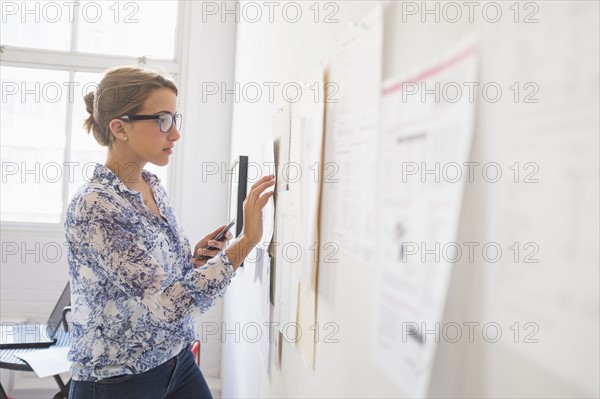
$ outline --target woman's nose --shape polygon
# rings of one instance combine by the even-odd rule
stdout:
[[[176,125],[174,124],[170,132],[169,133],[169,139],[173,141],[175,141],[179,140],[180,136],[180,133]]]

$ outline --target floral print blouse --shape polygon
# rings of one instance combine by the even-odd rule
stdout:
[[[129,189],[113,171],[98,163],[90,180],[79,189],[70,202],[64,226],[68,249],[68,260],[72,297],[72,342],[68,360],[72,361],[71,372],[73,380],[91,381],[119,375],[144,372],[161,364],[174,356],[196,338],[192,315],[195,310],[206,311],[223,295],[235,272],[231,263],[223,251],[200,268],[194,269],[190,244],[175,216],[158,177],[144,169],[142,176],[151,186],[159,210],[165,221],[143,205],[141,193]]]

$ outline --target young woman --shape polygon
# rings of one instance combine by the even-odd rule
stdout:
[[[262,209],[273,192],[264,192],[274,184],[274,176],[265,176],[253,185],[244,204],[243,232],[225,250],[225,242],[213,240],[223,225],[203,237],[192,250],[157,176],[143,169],[147,162],[161,166],[166,166],[180,136],[181,118],[176,106],[177,87],[173,83],[156,73],[138,68],[123,67],[108,70],[96,90],[85,97],[86,108],[90,115],[84,125],[100,144],[108,147],[106,163],[96,164],[92,178],[72,197],[65,220],[65,233],[69,247],[68,258],[72,295],[72,347],[69,353],[72,377],[69,398],[192,398],[211,397],[208,387],[190,352],[190,344],[195,338],[192,312],[208,310],[224,293],[237,268],[262,236]],[[229,232],[224,241],[233,238]]]

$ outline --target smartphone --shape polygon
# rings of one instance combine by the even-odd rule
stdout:
[[[233,219],[224,229],[219,232],[217,236],[211,240],[213,240],[218,241],[222,239],[235,223],[235,219]],[[197,258],[195,259],[202,259],[206,256],[201,255],[199,255],[195,257]],[[216,248],[208,246],[204,248],[211,249],[218,249]]]
[[[225,235],[231,228],[235,223],[235,219],[233,219],[213,240],[216,241],[218,241],[222,239]]]

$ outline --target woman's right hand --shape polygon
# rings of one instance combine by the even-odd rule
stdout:
[[[264,191],[275,184],[275,175],[269,175],[263,177],[252,185],[251,189],[244,202],[243,203],[243,228],[241,235],[245,236],[248,241],[254,244],[258,244],[262,237],[263,233],[262,211],[268,200],[272,196],[274,191],[271,191],[263,194]]]

